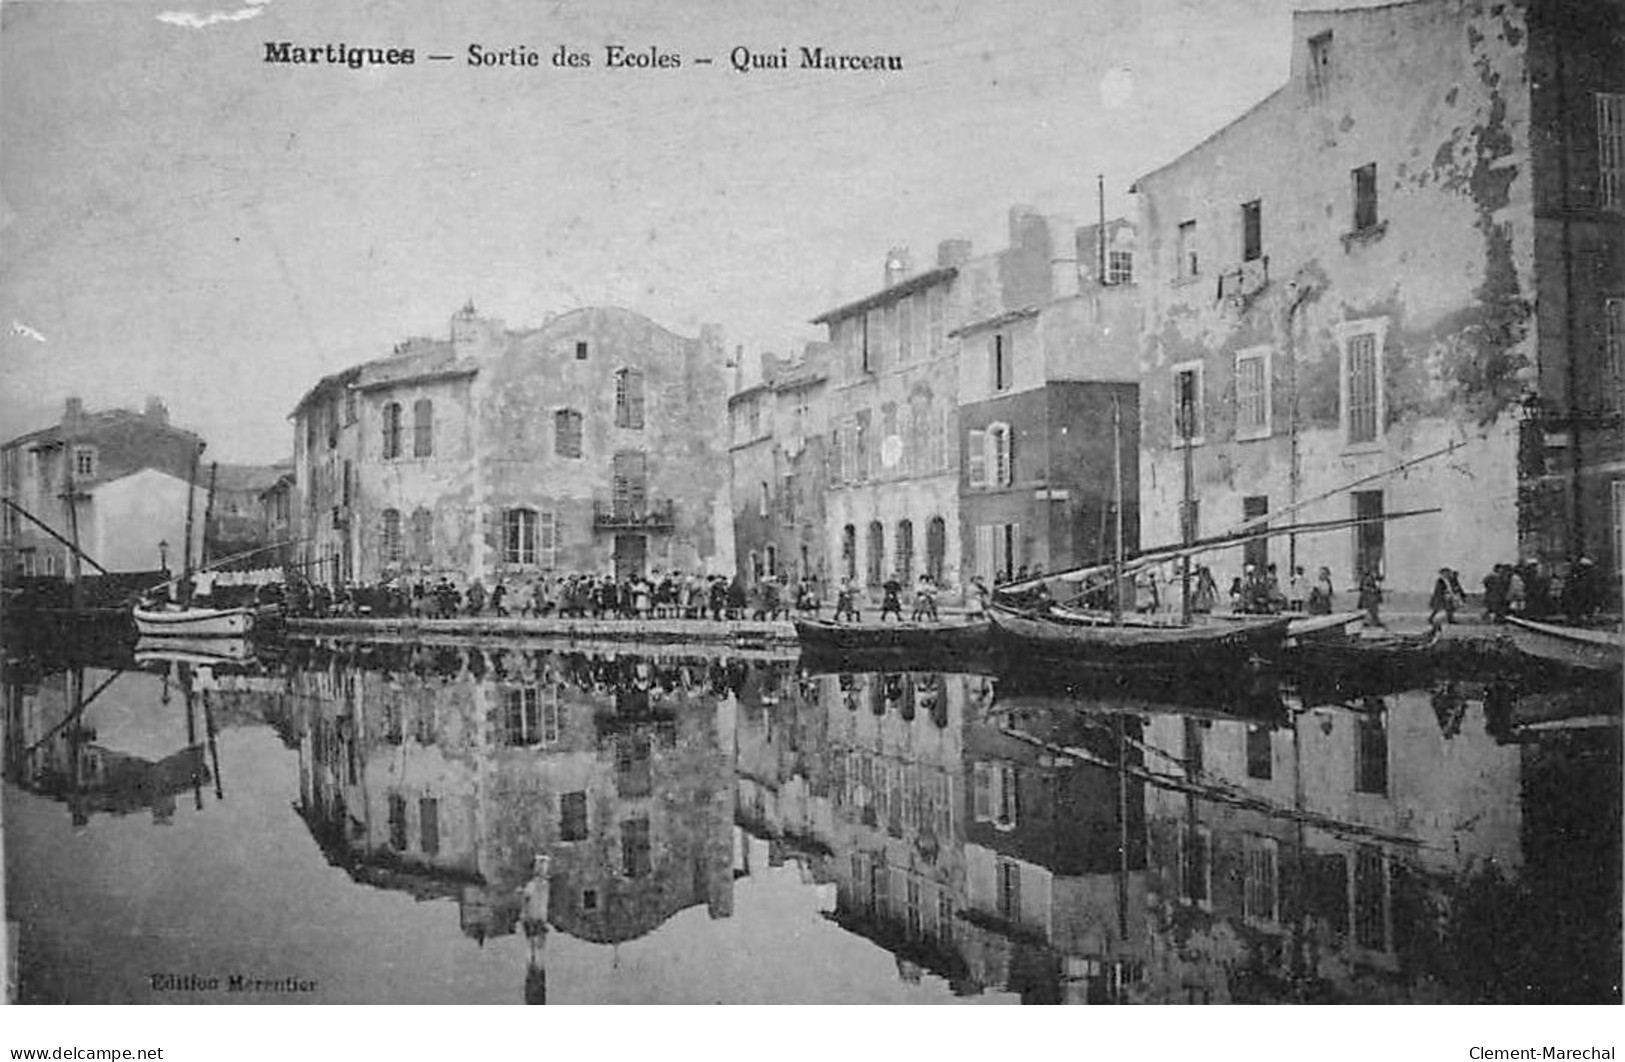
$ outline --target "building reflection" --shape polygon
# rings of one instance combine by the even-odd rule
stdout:
[[[122,673],[118,668],[77,666],[47,672],[22,664],[7,666],[4,690],[4,762],[7,781],[66,803],[75,826],[86,826],[96,814],[123,816],[145,811],[155,823],[167,824],[173,821],[179,802],[189,796],[199,809],[204,806],[205,790],[219,791],[218,766],[211,765],[216,719],[206,700],[195,697],[196,681],[192,669],[184,665],[165,671],[150,727],[153,739],[142,742],[139,751],[119,746],[101,733],[91,707],[124,699],[129,691],[115,687]]]
[[[515,932],[541,856],[546,858],[547,924],[582,940],[613,944],[639,938],[684,909],[702,904],[714,919],[732,911],[733,705],[728,674],[702,662],[656,664],[648,659],[537,652],[420,649],[362,661],[337,657],[290,672],[290,699],[300,755],[300,811],[332,860],[369,884],[457,899],[462,932],[478,941]]]
[[[1006,992],[1033,1003],[1491,1000],[1608,998],[1619,935],[1574,928],[1604,924],[1619,905],[1619,690],[1531,690],[1440,681],[1431,688],[1380,692],[1252,690],[1230,704],[1174,704],[1113,689],[1017,689],[987,676],[923,671],[811,674],[792,660],[421,646],[329,646],[295,643],[281,659],[216,663],[149,660],[150,674],[121,679],[116,668],[5,669],[6,779],[67,804],[79,824],[94,814],[145,811],[161,822],[222,784],[213,740],[219,727],[269,724],[298,758],[296,808],[327,861],[364,885],[455,903],[460,932],[474,943],[523,933],[529,945],[524,998],[545,1002],[549,934],[611,946],[645,937],[685,910],[731,918],[738,881],[790,866],[831,923],[890,952],[901,981],[938,983],[959,996]],[[150,733],[111,735],[105,708],[137,683],[143,702],[124,714]]]

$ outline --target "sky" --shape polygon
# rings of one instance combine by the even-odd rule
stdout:
[[[625,305],[684,335],[716,323],[731,351],[792,353],[819,334],[810,317],[879,288],[887,250],[906,245],[917,267],[932,265],[939,240],[970,237],[979,253],[1002,248],[1011,205],[1094,219],[1097,173],[1106,176],[1108,214],[1131,212],[1130,183],[1186,150],[1276,88],[1288,74],[1291,11],[1296,0],[921,0],[808,2],[629,0],[472,0],[454,5],[420,0],[6,0],[0,4],[0,439],[54,422],[70,394],[96,409],[163,397],[175,422],[202,434],[214,460],[265,463],[291,454],[290,409],[319,376],[386,353],[406,336],[441,335],[465,301],[519,329],[583,305]],[[802,46],[903,56],[902,72],[734,71],[727,60],[738,45],[766,54]],[[264,63],[265,41],[415,49],[414,66],[363,69]],[[678,69],[605,69],[609,43],[679,54]],[[469,45],[540,52],[539,68],[474,68],[464,62]],[[560,44],[592,55],[591,69],[559,70],[547,61]]]

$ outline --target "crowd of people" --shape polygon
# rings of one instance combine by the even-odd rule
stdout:
[[[488,588],[482,580],[394,578],[380,583],[331,586],[290,575],[285,585],[197,587],[192,596],[217,607],[281,603],[292,616],[455,617],[625,619],[787,620],[794,615],[816,618],[827,603],[818,577],[763,576],[753,581],[673,570],[618,578],[608,574],[572,573],[500,578]],[[1482,580],[1483,619],[1497,622],[1509,616],[1582,622],[1609,608],[1611,587],[1593,560],[1584,557],[1554,575],[1536,561],[1495,564]],[[1294,566],[1284,582],[1277,564],[1247,564],[1231,581],[1226,600],[1210,567],[1201,564],[1191,569],[1191,612],[1206,615],[1226,605],[1231,613],[1328,615],[1337,610],[1339,597],[1330,568],[1322,565],[1311,579],[1303,566]],[[860,623],[878,588],[879,621],[937,621],[943,588],[926,572],[911,580],[895,571],[873,589],[847,577],[834,585],[834,620]],[[1042,567],[1024,567],[996,575],[991,588],[980,575],[972,576],[964,588],[964,611],[979,616],[994,597],[1032,607],[1047,606],[1051,596]],[[1141,569],[1125,582],[1125,608],[1152,613],[1180,607],[1181,576],[1168,565]],[[1430,625],[1453,624],[1469,604],[1458,570],[1441,567],[1428,600]],[[1382,626],[1381,609],[1387,593],[1380,573],[1368,569],[1355,580],[1354,605],[1372,626]],[[1080,586],[1083,607],[1112,607],[1110,582],[1098,580]]]
[[[334,587],[291,578],[284,591],[287,612],[295,617],[361,616],[439,618],[468,617],[524,618],[772,620],[789,618],[793,612],[816,613],[821,603],[816,576],[792,582],[786,575],[766,577],[747,587],[739,578],[672,571],[618,578],[608,574],[571,573],[498,580],[488,588],[479,577],[462,584],[448,578],[412,580],[394,579],[378,584],[350,584]]]

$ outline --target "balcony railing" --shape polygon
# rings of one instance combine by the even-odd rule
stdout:
[[[624,502],[618,503],[606,500],[594,500],[593,522],[595,530],[671,530],[675,525],[675,511],[672,499],[654,499],[639,505]]]

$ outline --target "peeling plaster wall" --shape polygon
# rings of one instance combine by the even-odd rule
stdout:
[[[1449,456],[1361,488],[1383,490],[1385,512],[1442,505],[1444,514],[1388,524],[1384,561],[1388,589],[1426,593],[1439,566],[1459,567],[1472,586],[1492,562],[1516,559],[1518,544],[1515,405],[1536,377],[1531,318],[1535,269],[1529,134],[1530,99],[1521,7],[1474,0],[1424,0],[1372,9],[1296,14],[1291,81],[1198,147],[1140,181],[1146,315],[1141,362],[1144,460],[1141,467],[1145,541],[1176,541],[1183,472],[1170,403],[1175,365],[1201,362],[1204,423],[1193,466],[1202,534],[1213,534],[1241,520],[1243,497],[1264,494],[1275,511],[1463,438],[1472,440]],[[1376,444],[1350,445],[1343,417],[1341,330],[1363,320],[1381,329],[1381,430]],[[1235,354],[1258,346],[1270,348],[1269,434],[1263,439],[1236,438]],[[1218,274],[1242,264],[1242,204],[1260,199],[1268,283],[1239,304],[1218,298]],[[1342,588],[1355,579],[1352,531],[1300,538],[1297,559],[1305,568],[1328,565]],[[1353,170],[1376,163],[1379,226],[1354,232]],[[1308,40],[1332,32],[1332,76],[1320,94],[1309,86]],[[1179,278],[1178,226],[1195,219],[1199,275]],[[1297,511],[1297,521],[1352,516],[1347,493]],[[1222,585],[1241,568],[1239,552],[1211,558]],[[1269,555],[1285,568],[1290,545],[1276,538]],[[1291,483],[1295,394],[1299,483]]]

